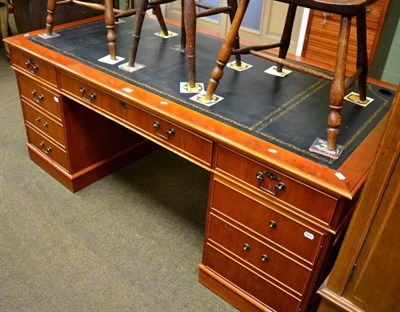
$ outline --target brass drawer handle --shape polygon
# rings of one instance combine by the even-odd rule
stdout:
[[[40,102],[44,101],[44,96],[45,95],[41,94],[38,96],[36,96],[37,94],[36,90],[34,88],[31,92],[33,100],[37,103],[40,104]]]
[[[88,97],[86,97],[84,96],[86,92],[86,89],[83,87],[81,87],[79,91],[80,91],[82,98],[86,101],[90,103],[92,103],[92,101],[96,100],[97,96],[95,92],[91,92]]]
[[[154,129],[155,127],[156,133],[157,135],[162,138],[166,140],[168,140],[173,136],[175,135],[175,130],[172,128],[171,128],[166,131],[166,135],[159,133],[160,125],[161,124],[157,121],[156,120],[153,124]]]
[[[286,189],[286,185],[282,182],[280,180],[279,176],[276,174],[268,170],[264,172],[257,172],[256,177],[259,181],[259,188],[264,191],[274,196],[280,191],[285,191]],[[264,180],[265,176],[272,180],[275,180],[280,181],[275,185],[273,190],[271,190],[263,186],[262,183]]]
[[[25,63],[26,68],[30,73],[35,74],[37,73],[39,69],[39,65],[36,64],[33,59],[29,58]]]
[[[52,152],[52,150],[51,146],[49,146],[46,148],[45,149],[45,145],[44,141],[41,141],[40,144],[41,150],[47,155]]]

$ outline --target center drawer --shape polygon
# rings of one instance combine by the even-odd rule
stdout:
[[[104,115],[118,120],[135,129],[139,133],[154,141],[164,146],[169,147],[177,153],[187,155],[192,158],[197,162],[207,167],[211,167],[212,147],[212,141],[205,138],[157,115],[145,111],[121,100],[116,97],[101,90],[100,89],[73,77],[61,71],[60,76],[60,80],[62,91],[74,98]]]

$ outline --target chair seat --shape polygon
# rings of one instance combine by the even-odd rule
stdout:
[[[311,9],[323,11],[335,14],[350,16],[356,16],[361,13],[364,7],[373,3],[378,0],[277,0],[277,1],[295,5]]]

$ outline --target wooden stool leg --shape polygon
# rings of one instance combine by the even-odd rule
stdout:
[[[359,92],[360,101],[366,101],[366,91],[368,71],[368,57],[367,52],[366,29],[366,13],[365,8],[357,18],[357,69],[359,72],[358,82]]]
[[[345,77],[347,57],[347,53],[349,41],[351,22],[351,17],[346,16],[342,16],[341,20],[339,38],[337,52],[337,58],[330,93],[330,103],[329,107],[330,111],[328,116],[327,143],[327,148],[330,150],[335,150],[338,136],[339,134],[339,128],[341,124],[341,118],[340,113],[342,106],[345,89]]]
[[[279,58],[284,59],[285,59],[290,45],[291,36],[295,17],[297,6],[298,5],[290,4],[288,8],[288,10],[285,23],[284,28],[281,39],[281,44],[279,50]],[[283,68],[283,64],[277,64],[277,72],[281,72]]]
[[[181,19],[181,26],[180,24],[181,30],[181,38],[180,45],[182,50],[186,48],[186,38],[185,21],[185,17],[186,13],[185,8],[186,4],[184,3],[186,2],[185,0],[181,0],[181,12],[182,10]]]
[[[56,7],[56,0],[48,0],[47,4],[47,8],[46,27],[46,35],[48,36],[52,36],[53,29],[54,23],[54,14]]]
[[[139,43],[141,31],[143,24],[146,12],[146,9],[148,4],[148,0],[139,0],[137,5],[136,20],[134,28],[134,32],[132,36],[132,40],[129,58],[128,65],[129,67],[133,67],[135,66],[137,51]]]
[[[159,5],[155,5],[153,8],[153,12],[156,16],[163,33],[166,36],[168,36],[168,30],[166,25]]]
[[[232,8],[230,12],[229,11],[230,22],[232,23],[238,7],[237,4],[237,0],[228,0],[227,2],[230,7]],[[237,33],[236,36],[234,44],[234,50],[236,50],[240,49],[240,40],[239,33]],[[241,55],[239,54],[235,54],[235,56],[236,66],[240,67],[241,65]]]
[[[104,14],[106,27],[107,31],[107,35],[108,47],[111,60],[115,60],[116,58],[116,41],[115,26],[115,22],[113,10],[113,0],[105,0],[104,5]]]
[[[223,70],[232,52],[232,49],[239,30],[241,24],[249,2],[249,0],[240,0],[235,16],[225,38],[218,55],[216,63],[217,64],[214,68],[212,72],[212,76],[209,81],[206,94],[204,97],[204,102],[211,101],[214,93],[223,75]]]
[[[195,56],[196,46],[196,9],[194,0],[184,0],[184,14],[185,16],[184,21],[184,25],[186,37],[186,48],[188,67],[188,74],[189,88],[196,88],[195,80],[196,74],[195,62],[196,54]]]

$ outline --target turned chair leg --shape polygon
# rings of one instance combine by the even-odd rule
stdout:
[[[105,22],[107,31],[107,35],[108,47],[111,60],[115,60],[117,55],[116,50],[116,42],[115,25],[115,21],[113,9],[113,0],[105,0],[104,5],[105,12],[104,10]]]
[[[342,16],[341,20],[336,62],[330,93],[330,103],[329,108],[330,110],[327,121],[328,125],[327,134],[327,148],[330,150],[335,150],[338,136],[339,134],[339,128],[341,124],[341,119],[340,112],[342,108],[343,101],[345,90],[345,78],[348,48],[351,24],[351,17],[346,16]]]
[[[48,36],[52,36],[53,32],[54,22],[54,15],[56,7],[56,0],[48,0],[47,4],[47,8],[46,27],[46,35]]]

